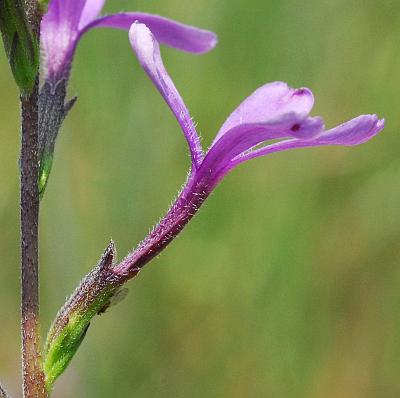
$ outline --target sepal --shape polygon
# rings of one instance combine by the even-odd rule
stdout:
[[[112,271],[116,255],[114,243],[112,241],[105,251],[98,264],[81,282],[79,286],[58,313],[51,327],[47,338],[44,359],[44,369],[47,390],[50,392],[55,381],[65,370],[75,354],[84,339],[92,319],[95,315],[104,313],[113,301],[114,297],[118,296],[120,289],[119,279]]]
[[[42,198],[47,185],[53,162],[54,153],[56,140],[63,121],[77,100],[77,96],[66,102],[66,81],[62,79],[55,87],[46,81],[40,91],[38,106],[39,108],[39,150],[38,154],[39,162],[39,171],[38,186],[40,198]]]

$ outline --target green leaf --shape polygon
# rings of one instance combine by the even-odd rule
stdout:
[[[38,72],[39,64],[39,46],[38,39],[30,29],[21,0],[0,0],[0,28],[2,35],[6,54],[8,58],[15,81],[23,93],[29,93],[32,89],[35,83]]]

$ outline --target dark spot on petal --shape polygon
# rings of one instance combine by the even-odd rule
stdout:
[[[295,89],[294,95],[302,95],[306,94],[307,90],[305,89],[297,89],[296,91]]]
[[[299,123],[294,124],[291,128],[291,131],[296,132],[300,130],[301,126]]]

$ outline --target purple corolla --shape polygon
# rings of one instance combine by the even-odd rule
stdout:
[[[230,115],[219,131],[208,151],[204,153],[194,124],[186,106],[163,65],[157,40],[148,27],[140,23],[133,23],[129,35],[132,47],[138,58],[141,65],[165,100],[178,121],[188,143],[192,162],[191,169],[186,183],[178,197],[166,215],[132,253],[127,256],[121,263],[112,269],[113,273],[127,279],[135,276],[144,265],[170,243],[197,211],[207,197],[226,174],[236,166],[248,160],[271,153],[305,147],[334,145],[351,146],[360,144],[369,140],[383,129],[385,123],[375,115],[362,115],[331,129],[325,130],[322,118],[309,116],[314,100],[312,92],[307,88],[293,89],[282,82],[277,82],[266,84],[255,91]]]
[[[50,81],[54,84],[67,77],[69,73],[71,64],[76,46],[83,34],[93,28],[102,27],[120,29],[128,31],[133,22],[138,21],[145,23],[152,31],[159,42],[178,49],[195,53],[202,53],[211,50],[217,43],[216,35],[209,31],[199,29],[170,20],[160,16],[137,12],[130,12],[120,13],[104,16],[99,16],[106,0],[51,0],[47,12],[44,16],[41,25],[41,45],[44,56],[44,64],[45,80]]]
[[[76,98],[65,102],[68,81],[75,49],[83,34],[93,28],[99,27],[120,29],[128,31],[131,25],[136,21],[140,21],[148,25],[159,42],[175,48],[194,53],[203,53],[212,49],[217,44],[217,36],[212,32],[196,28],[173,21],[160,16],[137,12],[130,12],[99,16],[106,0],[50,0],[47,12],[42,19],[40,36],[43,60],[44,83],[40,91],[39,106],[39,124],[40,128],[39,147],[39,159],[40,163],[39,180],[39,187],[40,195],[43,196],[48,180],[52,166],[54,149],[59,130],[63,121],[75,102]]]

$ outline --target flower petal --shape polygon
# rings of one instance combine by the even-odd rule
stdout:
[[[202,53],[207,52],[214,48],[217,43],[217,37],[213,32],[196,28],[192,26],[187,25],[156,15],[137,12],[126,12],[102,17],[92,22],[87,28],[98,27],[108,27],[125,30],[129,30],[132,24],[135,22],[143,23],[148,27],[159,42],[168,46],[189,52],[196,53]]]
[[[314,140],[317,145],[333,145],[352,146],[361,144],[369,140],[380,132],[384,127],[384,119],[379,120],[376,115],[362,115],[360,116],[318,135]]]
[[[239,106],[229,117],[223,125],[215,138],[214,143],[220,139],[225,134],[236,126],[243,124],[275,124],[276,121],[280,121],[284,118],[299,120],[304,119],[309,113],[313,106],[314,100],[312,92],[308,88],[294,89],[283,82],[274,82],[266,84],[258,89],[239,105]]]
[[[175,48],[194,53],[203,53],[212,49],[217,44],[217,36],[212,32],[182,24],[160,16],[143,13],[121,13],[97,18],[106,0],[51,0],[47,12],[42,19],[41,28],[41,44],[45,58],[44,63],[45,80],[49,80],[55,83],[68,76],[76,45],[83,34],[90,29],[98,27],[108,27],[125,30],[129,30],[130,26],[136,21],[147,23],[159,42]]]
[[[239,124],[228,131],[217,141],[211,146],[201,166],[202,173],[206,172],[211,180],[232,163],[235,158],[248,152],[258,145],[266,141],[280,139],[293,135],[292,128],[296,126],[295,133],[307,137],[314,136],[320,132],[323,128],[323,122],[321,118],[317,117],[313,118],[309,117],[305,118],[301,115],[294,113],[284,114],[280,120],[277,118],[269,123],[260,124]]]
[[[361,144],[369,140],[383,130],[384,126],[384,119],[380,119],[375,115],[362,115],[331,129],[323,132],[311,140],[293,139],[281,141],[250,152],[242,156],[238,156],[228,165],[223,174],[225,174],[230,170],[242,162],[258,157],[277,152],[293,149],[307,147],[339,145],[342,146],[353,146]]]
[[[281,82],[267,83],[257,90],[244,101],[229,117],[222,127],[206,155],[202,169],[207,171],[210,176],[215,175],[227,167],[234,158],[250,151],[258,145],[266,141],[293,137],[306,140],[310,140],[324,130],[324,125],[321,118],[307,117],[314,103],[312,92],[306,88],[298,89],[291,88],[285,83]]]
[[[141,65],[165,100],[175,116],[181,127],[189,146],[191,154],[193,166],[196,166],[201,162],[203,155],[199,137],[188,110],[174,84],[168,74],[163,64],[158,43],[155,39],[150,30],[143,24],[135,23],[130,27],[129,36],[132,47],[136,54]]]
[[[79,24],[79,30],[83,29],[90,23],[98,17],[105,3],[105,0],[86,0],[86,3],[81,16]]]
[[[79,28],[80,20],[86,4],[86,0],[52,0],[49,4],[47,13],[43,17],[41,24],[41,44],[45,57],[45,77],[57,79],[64,71],[64,69],[69,67],[70,57],[71,59],[79,34]]]

